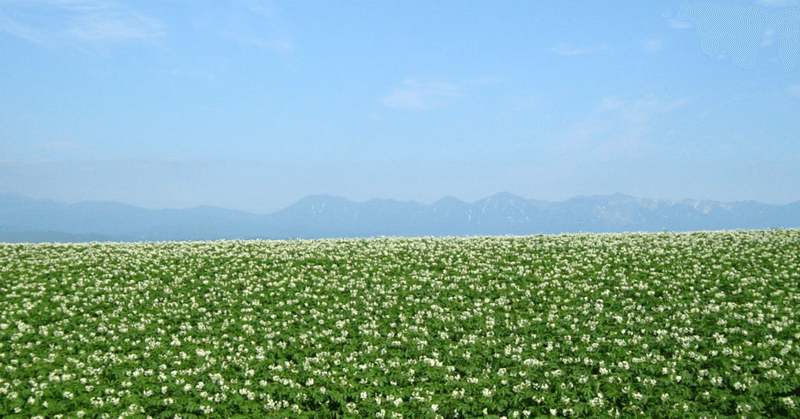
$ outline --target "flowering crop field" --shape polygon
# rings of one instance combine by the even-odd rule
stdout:
[[[333,240],[48,244],[0,244],[0,418],[96,418],[295,417],[299,418],[610,417],[800,417],[800,229],[720,232],[545,235],[514,237],[337,239]]]

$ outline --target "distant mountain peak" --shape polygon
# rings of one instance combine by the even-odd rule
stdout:
[[[685,200],[677,202],[634,197],[617,192],[611,195],[578,196],[559,202],[529,200],[507,192],[501,192],[471,203],[448,196],[428,205],[412,201],[402,202],[390,199],[374,199],[361,203],[328,194],[310,195],[281,210],[270,214],[260,215],[208,206],[179,210],[149,210],[112,202],[87,202],[67,204],[28,198],[19,194],[0,194],[0,241],[16,241],[79,240],[86,241],[209,240],[239,238],[320,238],[329,237],[515,235],[572,232],[673,231],[786,228],[800,228],[800,201],[785,205],[766,205],[751,201],[736,203],[720,203],[715,201]]]

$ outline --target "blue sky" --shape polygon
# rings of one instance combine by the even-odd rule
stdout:
[[[701,3],[622,1],[571,2],[501,1],[400,1],[394,2],[217,0],[0,0],[0,190],[66,202],[115,200],[151,209],[212,205],[258,213],[274,212],[308,195],[326,193],[361,202],[375,197],[431,203],[447,195],[471,202],[504,190],[529,199],[559,201],[578,195],[622,193],[657,199],[755,200],[776,205],[800,200],[800,45],[800,2],[785,0]]]

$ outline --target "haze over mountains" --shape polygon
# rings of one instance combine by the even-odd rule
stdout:
[[[269,214],[261,215],[209,206],[181,209],[148,210],[116,202],[85,202],[70,204],[34,199],[17,194],[0,194],[0,242],[171,241],[189,240],[322,238],[392,236],[414,237],[419,236],[521,235],[590,232],[729,230],[740,229],[800,228],[800,201],[784,205],[769,205],[753,201],[725,203],[701,200],[666,201],[641,198],[620,194],[575,197],[562,202],[530,200],[507,193],[499,193],[471,204],[451,197],[445,197],[430,205],[376,198],[361,204],[330,195],[309,196],[282,210]]]

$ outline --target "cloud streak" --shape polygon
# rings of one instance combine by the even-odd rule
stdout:
[[[47,36],[36,30],[26,25],[20,23],[3,14],[0,11],[0,32],[5,32],[9,34],[37,44],[44,44],[47,40]]]
[[[286,32],[282,21],[270,3],[262,0],[233,0],[231,6],[238,18],[234,19],[234,25],[226,30],[226,35],[232,40],[244,45],[265,51],[280,52],[287,52],[293,50],[293,44]],[[266,33],[265,28],[269,28],[270,33]]]
[[[663,42],[659,39],[655,39],[649,38],[640,41],[640,44],[645,51],[652,54],[660,51]]]
[[[421,82],[413,80],[405,81],[405,86],[401,88],[396,89],[381,101],[383,105],[390,108],[402,108],[424,110],[430,109],[444,105],[447,99],[462,96],[464,96],[460,88],[454,85],[448,83],[434,82]]]
[[[660,118],[669,112],[693,102],[692,98],[685,97],[669,101],[650,98],[622,99],[615,96],[607,96],[599,100],[594,111],[574,124],[563,134],[561,144],[554,147],[558,152],[594,161],[599,160],[606,160],[617,157],[630,157],[642,146],[642,142],[658,123]]]
[[[14,12],[16,19],[11,18],[8,14],[0,14],[0,30],[10,34],[38,44],[54,43],[60,40],[68,40],[86,43],[115,43],[127,41],[137,41],[154,42],[164,36],[164,30],[159,21],[141,14],[128,7],[111,0],[12,0],[6,3],[6,8]],[[40,18],[47,15],[45,20]]]
[[[760,46],[764,47],[768,46],[773,45],[775,41],[774,39],[776,31],[773,27],[762,34],[762,38],[761,41]]]
[[[800,1],[796,0],[761,0],[761,3],[767,6],[783,7],[788,6],[792,6],[800,4]]]
[[[672,28],[679,29],[688,29],[694,27],[694,26],[691,22],[683,20],[679,20],[674,18],[670,18],[668,19],[668,23]]]
[[[567,56],[571,56],[584,55],[592,52],[592,50],[588,48],[573,48],[562,45],[551,48],[550,51],[559,55]]]
[[[603,52],[609,48],[609,45],[605,42],[603,42],[598,45],[593,47],[576,47],[562,43],[557,45],[554,47],[549,49],[549,52],[564,56],[575,56],[591,54]]]

